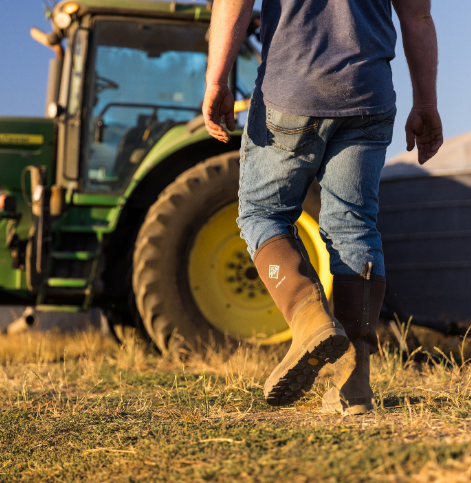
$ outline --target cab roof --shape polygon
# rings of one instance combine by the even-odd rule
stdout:
[[[54,7],[53,16],[61,12],[66,5],[72,3],[78,4],[79,8],[75,15],[80,17],[86,14],[125,15],[141,16],[158,18],[161,17],[167,18],[171,17],[207,21],[210,19],[211,11],[208,4],[183,3],[160,1],[138,0],[81,0],[75,1],[67,0],[63,0]]]

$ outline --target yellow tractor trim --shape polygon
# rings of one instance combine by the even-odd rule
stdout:
[[[234,112],[237,113],[248,110],[250,106],[250,99],[245,99],[243,100],[235,101],[234,106]]]
[[[247,340],[263,344],[279,343],[291,339],[291,333],[286,322],[263,284],[247,251],[245,241],[240,238],[240,232],[236,223],[237,211],[237,203],[232,203],[215,213],[200,230],[195,240],[190,253],[188,271],[191,292],[195,301],[205,318],[216,328],[234,338],[241,340]],[[305,244],[311,260],[319,275],[329,298],[332,288],[332,278],[329,267],[329,257],[318,231],[318,225],[308,214],[303,213],[297,224],[299,233]]]

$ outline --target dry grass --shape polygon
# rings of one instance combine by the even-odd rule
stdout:
[[[0,339],[0,374],[1,434],[0,481],[235,481],[271,482],[290,480],[297,482],[461,482],[471,481],[470,417],[471,413],[471,368],[456,355],[418,366],[410,359],[405,361],[386,346],[374,358],[371,377],[379,408],[364,417],[344,417],[320,414],[322,394],[330,384],[329,374],[307,397],[289,409],[276,410],[264,404],[262,390],[264,380],[287,348],[265,349],[241,346],[226,362],[219,354],[213,354],[204,362],[194,355],[183,364],[171,355],[161,358],[130,348],[119,348],[110,340],[91,332],[66,336],[32,333]]]

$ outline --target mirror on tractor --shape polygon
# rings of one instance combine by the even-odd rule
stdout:
[[[99,117],[95,123],[94,138],[95,143],[99,144],[103,143],[104,131],[106,126],[102,117]]]

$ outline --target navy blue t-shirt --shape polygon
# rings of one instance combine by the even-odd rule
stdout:
[[[394,107],[395,99],[390,62],[395,56],[396,33],[392,20],[391,0],[263,0],[261,19],[262,31],[262,63],[259,68],[254,97],[273,109],[287,113],[310,116],[333,117],[383,113]]]

